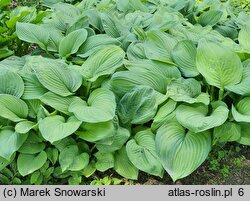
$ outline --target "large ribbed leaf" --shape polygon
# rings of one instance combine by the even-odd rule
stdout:
[[[15,153],[22,145],[27,138],[27,135],[20,134],[16,132],[15,131],[13,127],[2,127],[4,128],[0,128],[0,157],[2,157],[6,159],[6,160],[10,160],[11,157],[13,153]]]
[[[196,62],[197,68],[201,74],[205,77],[206,81],[211,85],[223,89],[225,86],[237,84],[241,81],[243,68],[242,69],[242,64],[240,58],[231,50],[226,47],[222,46],[217,43],[205,40],[201,40],[199,43],[197,53]]]
[[[80,87],[82,83],[82,79],[81,75],[80,75],[74,71],[68,68],[63,62],[50,59],[46,59],[41,57],[36,57],[35,56],[34,61],[32,68],[34,71],[38,79],[43,86],[49,90],[59,95],[64,96],[68,96],[73,94]]]
[[[246,122],[250,123],[250,97],[245,97],[236,104],[236,107],[232,106],[232,114],[235,120],[235,121],[240,122]]]
[[[208,116],[208,106],[206,106],[202,104],[195,104],[191,105],[183,104],[179,106],[178,107],[176,111],[176,117],[179,123],[186,128],[195,133],[204,131],[221,125],[226,121],[228,117],[229,111],[225,103],[221,102],[217,101],[219,102],[213,102],[212,105],[212,109],[213,109],[212,113]]]
[[[24,92],[22,96],[22,99],[37,99],[39,98],[48,91],[38,80],[36,76],[34,74],[30,74],[26,73],[27,74],[22,74],[22,76],[24,83]]]
[[[136,86],[131,90],[123,96],[118,105],[118,114],[120,119],[123,124],[142,124],[147,122],[151,120],[155,116],[157,109],[156,94],[152,88],[145,86]]]
[[[225,123],[218,127],[216,127],[214,128],[213,137],[213,144],[216,144],[218,142],[227,142],[239,140],[241,136],[241,129],[240,125],[235,123],[236,122],[225,122]]]
[[[149,130],[145,130],[137,133],[134,137],[134,138],[129,141],[126,146],[127,155],[130,160],[138,169],[150,174],[153,175],[162,177],[163,175],[163,168],[156,153],[155,140],[155,135]]]
[[[64,38],[61,41],[59,47],[59,52],[60,56],[65,57],[67,57],[71,55],[71,54],[75,54],[78,50],[80,46],[84,43],[87,38],[88,33],[87,33],[86,29],[78,29],[80,30],[76,30],[70,33]]]
[[[12,95],[3,94],[1,95],[0,96],[0,116],[12,121],[17,122],[21,121],[27,118],[28,114],[28,107],[25,102]]]
[[[245,60],[247,61],[243,62],[243,75],[240,83],[239,83],[235,85],[230,85],[224,88],[226,88],[226,89],[235,93],[238,94],[245,96],[249,96],[250,94],[250,64],[247,62],[250,61],[250,60]]]
[[[97,142],[96,146],[98,150],[104,153],[108,153],[113,152],[118,150],[126,143],[130,136],[130,131],[127,129],[119,126],[114,132],[113,136],[112,137],[112,142],[110,143],[106,143],[104,142],[111,140],[108,138],[105,139],[105,138],[101,141]]]
[[[130,179],[134,179],[135,181],[138,177],[138,172],[139,172],[137,168],[132,164],[127,155],[126,148],[125,146],[123,147],[115,153],[114,158],[115,156],[115,161],[114,168],[117,173],[124,177]]]
[[[18,156],[17,163],[17,168],[19,172],[22,176],[25,176],[32,173],[37,170],[41,168],[45,163],[47,159],[47,155],[45,151],[43,151],[38,154],[21,154]]]
[[[61,152],[59,156],[59,161],[62,171],[63,172],[67,170],[75,171],[79,171],[82,170],[88,165],[89,161],[89,155],[86,153],[80,153],[79,149],[77,145],[72,145],[64,148]]]
[[[93,82],[99,77],[104,75],[108,75],[114,73],[117,68],[121,66],[122,66],[125,55],[124,51],[119,47],[118,46],[110,45],[111,46],[104,47],[93,53],[84,63],[82,67],[81,74],[85,77],[90,81]]]
[[[122,96],[133,88],[138,85],[143,85],[151,87],[155,90],[163,94],[167,93],[166,92],[166,85],[168,84],[168,80],[163,75],[153,72],[146,72],[126,71],[122,71],[114,74],[113,75],[111,79],[111,83],[112,89],[116,95],[120,97]]]
[[[39,125],[36,123],[31,121],[25,120],[26,121],[22,121],[16,124],[15,129],[16,132],[22,134],[28,133],[31,129],[35,128]]]
[[[190,103],[203,103],[206,105],[210,104],[209,103],[209,95],[201,92],[201,87],[200,83],[196,80],[192,78],[187,79],[181,78],[177,79],[173,79],[168,85],[167,88],[167,93],[171,99],[172,99],[178,102],[180,101]]]
[[[76,133],[79,137],[89,142],[95,142],[111,137],[115,134],[115,129],[114,125],[112,121],[107,121],[109,122],[93,123],[83,123],[80,128]]]
[[[220,10],[210,10],[206,12],[205,12],[200,15],[198,19],[198,23],[202,25],[202,26],[206,26],[209,25],[213,26],[219,22],[223,14],[224,13]]]
[[[244,145],[246,145],[250,146],[250,124],[248,123],[242,123],[240,124],[241,128],[241,138],[237,141],[240,143]]]
[[[64,117],[56,115],[57,116],[53,116],[47,117],[39,122],[39,129],[41,133],[44,138],[45,139],[51,143],[62,139],[72,134],[78,129],[81,124],[81,122],[74,117],[70,117],[66,122],[64,118]]]
[[[156,130],[157,129],[161,126],[166,122],[171,119],[172,119],[172,115],[171,115],[175,109],[177,104],[177,102],[176,102],[171,99],[169,99],[166,103],[159,108],[153,120],[153,122],[151,126],[152,130]]]
[[[108,121],[114,118],[115,115],[116,103],[114,94],[110,91],[106,89],[99,88],[92,92],[87,102],[86,102],[82,100],[76,100],[70,104],[69,108],[69,112],[73,112],[76,117],[80,120],[84,122],[95,123]]]
[[[103,172],[109,169],[114,167],[114,155],[111,153],[106,153],[98,152],[95,154],[96,160],[97,158],[96,166],[97,170],[101,171],[102,172]]]
[[[40,99],[43,103],[50,106],[55,109],[68,115],[71,113],[67,111],[71,103],[77,100],[82,100],[78,97],[74,96],[63,97],[52,92],[47,92],[47,93],[43,95]]]
[[[183,76],[188,77],[194,77],[198,75],[199,75],[199,71],[197,70],[196,63],[196,54],[197,52],[196,47],[193,43],[193,42],[188,40],[184,40],[179,42],[178,43],[174,48],[171,55],[173,60],[177,65],[177,66],[180,70]]]
[[[127,52],[126,53],[129,60],[137,61],[137,60],[141,59],[145,59],[147,58],[145,52],[144,48],[144,44],[140,42],[134,42],[132,43],[131,43],[127,49]]]
[[[79,49],[77,55],[84,58],[89,56],[96,51],[99,50],[108,45],[115,45],[120,46],[120,42],[116,39],[109,36],[105,34],[100,34],[92,36],[91,36],[87,38],[87,39],[84,43]]]
[[[11,71],[5,69],[1,69],[0,74],[0,94],[8,94],[18,97],[16,98],[20,98],[22,95],[24,91],[24,84],[22,79],[18,74]]]
[[[180,179],[189,175],[201,165],[207,157],[209,152],[211,148],[211,134],[207,131],[199,133],[195,133],[191,131],[185,133],[185,129],[181,125],[174,121],[169,123],[164,124],[157,132],[155,142],[156,140],[156,150],[163,166],[168,173],[174,181]]]
[[[25,23],[17,22],[16,26],[16,30],[17,36],[22,40],[31,43],[35,43],[39,45],[42,48],[46,49],[49,39],[49,33],[45,28],[40,25]]]
[[[176,44],[177,44],[177,40],[170,35],[167,34],[163,32],[156,30],[158,31],[153,30],[155,31],[151,31],[147,32],[147,38],[144,44],[145,52],[146,56],[150,59],[168,63],[173,63],[171,57],[171,52]]]
[[[249,39],[250,31],[250,23],[248,20],[248,23],[243,26],[239,33],[238,39],[242,49],[243,49],[243,51],[248,53],[249,55],[250,53],[250,43]]]

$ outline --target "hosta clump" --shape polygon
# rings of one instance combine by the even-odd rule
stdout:
[[[48,182],[53,178],[74,184],[81,183],[83,178],[91,176],[96,171],[104,171],[112,169],[122,176],[131,179],[138,179],[139,170],[162,178],[165,170],[174,181],[187,176],[197,169],[206,159],[213,145],[236,141],[245,145],[250,145],[250,89],[249,58],[250,46],[248,42],[250,17],[242,14],[237,18],[230,12],[229,5],[215,0],[208,3],[197,3],[193,0],[185,1],[151,1],[129,0],[125,5],[122,0],[89,2],[83,1],[74,5],[65,3],[53,3],[44,0],[40,2],[47,7],[47,13],[41,24],[17,22],[16,33],[19,39],[39,46],[32,53],[22,57],[12,56],[0,62],[0,145],[0,170],[11,164],[17,164],[18,172],[32,183],[39,184]],[[229,23],[235,24],[226,29]]]

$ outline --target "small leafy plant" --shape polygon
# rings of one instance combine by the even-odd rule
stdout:
[[[126,179],[136,180],[140,171],[162,178],[165,171],[170,175],[173,181],[186,177],[199,167],[206,159],[213,146],[235,141],[244,145],[250,145],[250,47],[249,39],[250,31],[250,16],[243,12],[236,17],[229,3],[217,0],[204,2],[171,0],[123,0],[91,1],[87,0],[69,4],[62,1],[50,1],[44,0],[39,3],[47,9],[38,13],[32,8],[34,12],[29,12],[29,17],[20,15],[22,20],[14,20],[18,40],[25,46],[33,44],[37,47],[32,53],[21,57],[15,56],[9,57],[0,62],[0,170],[4,170],[9,165],[16,162],[19,175],[29,179],[30,184],[50,183],[53,179],[66,180],[70,184],[80,184],[84,177],[90,177],[96,171],[104,172],[111,168]],[[119,182],[106,177],[95,184],[107,184]],[[17,12],[25,8],[19,7]]]

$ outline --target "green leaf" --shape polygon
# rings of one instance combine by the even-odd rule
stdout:
[[[10,161],[0,156],[0,171],[2,171],[10,162]]]
[[[112,121],[107,121],[109,122],[93,123],[82,123],[81,127],[80,128],[76,133],[79,137],[89,142],[95,142],[111,137],[115,134],[115,130],[114,125]]]
[[[16,32],[18,37],[22,40],[30,43],[34,43],[38,44],[41,48],[46,49],[49,39],[49,33],[40,25],[25,23],[17,22],[16,27]]]
[[[155,141],[155,135],[149,130],[145,130],[137,133],[134,137],[134,139],[132,139],[127,143],[126,148],[127,153],[128,157],[130,160],[138,169],[150,174],[151,175],[153,175],[161,177],[163,176],[163,168],[160,162],[156,152]]]
[[[1,48],[0,49],[0,59],[3,59],[8,57],[14,54],[14,51],[9,50],[8,47],[3,47]]]
[[[64,96],[68,96],[74,94],[81,85],[82,83],[82,77],[76,72],[70,69],[69,69],[67,65],[60,61],[39,57],[35,57],[34,62],[32,68],[34,71],[39,81],[44,87],[53,92],[59,95]]]
[[[177,103],[171,99],[169,99],[166,103],[159,108],[153,120],[151,127],[154,132],[156,130],[166,122],[169,120],[171,120],[173,115],[173,111],[175,110]]]
[[[23,154],[35,154],[39,153],[44,150],[44,149],[46,145],[43,143],[32,143],[26,142],[20,147],[21,148],[17,151]]]
[[[167,89],[167,93],[171,99],[178,102],[180,101],[188,103],[203,103],[206,105],[208,105],[210,101],[209,99],[209,95],[201,92],[201,87],[200,83],[196,80],[192,78],[187,79],[181,78],[177,79],[174,79],[168,84]]]
[[[171,52],[176,44],[177,44],[177,40],[172,36],[163,32],[154,30],[152,31],[148,31],[147,34],[147,38],[144,44],[145,52],[146,55],[148,59],[156,60],[159,61],[167,63],[173,63],[171,57]]]
[[[241,128],[241,137],[238,141],[238,143],[245,145],[250,146],[250,127],[249,123],[242,123],[240,124]]]
[[[24,92],[22,96],[22,99],[29,99],[27,100],[34,99],[38,99],[48,91],[47,89],[42,86],[44,85],[42,85],[34,74],[30,74],[26,73],[21,75],[24,82]]]
[[[96,165],[96,169],[99,171],[103,172],[109,169],[114,167],[114,155],[111,153],[107,153],[97,152],[95,155],[95,156],[97,160]]]
[[[18,133],[16,133],[13,127],[3,127],[1,128],[0,129],[0,157],[2,157],[6,159],[6,160],[10,160],[11,157],[13,153],[14,153],[20,148],[27,138],[27,135],[22,135]]]
[[[123,96],[118,105],[118,114],[120,119],[123,124],[129,124],[127,123],[136,124],[142,124],[147,122],[151,120],[155,115],[157,111],[157,108],[156,95],[153,89],[149,87],[145,86],[136,86],[131,90]]]
[[[188,77],[194,77],[198,75],[199,75],[199,71],[197,70],[196,63],[196,54],[197,52],[196,47],[191,40],[184,40],[177,43],[177,44],[174,48],[171,54],[173,60],[177,65],[183,76]]]
[[[44,104],[48,105],[56,110],[57,110],[65,114],[70,115],[71,113],[67,111],[71,103],[78,100],[82,100],[78,97],[74,96],[63,97],[52,92],[47,92],[47,93],[43,95],[40,99]]]
[[[198,45],[196,61],[197,68],[201,74],[205,77],[206,81],[211,85],[223,89],[225,86],[237,84],[241,81],[243,68],[240,58],[231,50],[226,47],[222,46],[217,43],[205,40],[201,40]]]
[[[83,29],[76,30],[70,33],[64,38],[61,41],[59,47],[59,52],[60,56],[68,58],[67,57],[69,56],[76,53],[81,45],[84,43],[87,38],[88,33],[87,33],[86,29],[83,28]]]
[[[250,94],[250,87],[249,89],[250,81],[250,65],[248,64],[247,63],[248,60],[245,61],[247,62],[243,62],[243,67],[244,65],[243,71],[243,75],[241,80],[240,83],[234,85],[230,85],[225,87],[226,89],[235,93],[238,94],[245,96],[249,96]]]
[[[124,52],[120,47],[112,45],[111,45],[104,47],[95,52],[86,60],[82,66],[81,74],[88,80],[92,82],[96,81],[98,77],[105,75],[108,75],[113,74],[118,67],[122,66],[124,57],[125,57],[125,53]]]
[[[17,168],[19,172],[22,176],[24,176],[28,175],[41,168],[45,163],[47,159],[47,156],[45,151],[43,151],[38,154],[19,154],[17,161]]]
[[[18,133],[23,134],[27,133],[32,129],[37,127],[39,125],[36,123],[31,121],[25,120],[26,121],[22,121],[20,122],[15,125],[15,131]]]
[[[219,102],[213,102],[212,105],[212,111],[210,115],[208,115],[208,106],[206,106],[202,104],[195,104],[191,105],[183,104],[177,107],[176,112],[176,117],[179,123],[186,128],[195,133],[204,131],[221,125],[226,121],[228,117],[229,111],[225,103],[221,102],[217,101]]]
[[[143,85],[151,87],[158,92],[165,94],[166,92],[166,85],[168,84],[168,80],[164,76],[154,72],[146,72],[126,71],[122,71],[120,72],[114,73],[111,79],[111,86],[114,93],[120,97],[121,97],[138,85]]]
[[[18,98],[14,96],[5,94],[0,95],[0,116],[15,122],[18,122],[26,119],[28,115],[28,107],[25,102]]]
[[[76,145],[72,145],[64,148],[61,152],[59,156],[59,161],[62,171],[63,172],[67,170],[75,171],[79,171],[83,169],[88,165],[89,161],[89,155],[86,153],[79,153],[79,150],[77,146]]]
[[[57,162],[59,154],[58,150],[55,148],[48,147],[50,148],[46,149],[47,156],[49,160],[50,160],[53,165]]]
[[[186,132],[185,134],[185,130],[181,125],[176,122],[169,122],[160,127],[157,132],[155,142],[156,140],[156,150],[163,166],[168,173],[174,181],[186,177],[199,167],[206,159],[211,148],[211,134],[207,131],[199,133],[195,133],[191,131]]]
[[[216,127],[214,128],[213,137],[213,144],[216,144],[218,142],[227,142],[236,141],[240,139],[241,135],[241,129],[240,125],[237,124],[233,122],[225,122],[225,123],[218,127]]]
[[[232,114],[235,120],[235,121],[240,122],[245,122],[250,123],[250,97],[246,97],[242,99],[236,104],[236,107],[233,106],[235,105],[232,105]]]
[[[248,21],[242,28],[239,32],[238,40],[239,40],[240,45],[244,52],[248,53],[249,55],[250,53],[250,44],[249,40],[250,28],[250,22]]]
[[[100,50],[106,46],[111,45],[115,45],[119,46],[121,45],[119,41],[116,39],[109,36],[105,34],[99,34],[97,35],[91,36],[87,38],[87,39],[84,43],[79,49],[77,53],[78,56],[85,58],[89,56],[95,52]]]
[[[224,13],[220,10],[210,10],[206,12],[205,12],[200,15],[198,19],[198,23],[202,25],[202,26],[206,26],[208,25],[213,26],[217,24],[220,20],[223,14]]]
[[[47,117],[39,122],[39,129],[41,133],[44,138],[45,139],[51,143],[62,139],[72,134],[78,129],[81,124],[82,123],[73,116],[69,118],[65,123],[65,121],[64,117],[57,115],[55,116],[53,116]]]
[[[86,102],[82,100],[77,100],[71,103],[69,107],[69,112],[73,112],[76,117],[80,120],[84,122],[93,123],[103,122],[108,121],[114,118],[115,114],[116,104],[116,102],[114,94],[110,91],[106,89],[99,88],[99,89],[94,90],[90,95],[88,101]]]
[[[0,7],[4,7],[9,5],[11,1],[12,0],[0,0]]]
[[[126,143],[130,136],[130,131],[127,129],[119,126],[115,132],[114,130],[114,135],[112,137],[112,142],[111,144],[107,143],[103,143],[105,142],[105,139],[108,140],[110,139],[106,138],[105,138],[101,141],[97,142],[96,146],[98,150],[104,153],[108,153],[116,151],[122,148],[122,146]]]
[[[16,98],[20,98],[22,95],[24,91],[24,83],[21,77],[16,73],[9,71],[10,70],[1,69],[0,74],[0,94],[8,94],[18,97]]]
[[[126,148],[125,146],[121,148],[121,149],[116,152],[114,156],[115,158],[114,168],[117,173],[123,177],[134,180],[137,180],[138,176],[138,172],[139,172],[137,168],[132,164],[127,155]]]

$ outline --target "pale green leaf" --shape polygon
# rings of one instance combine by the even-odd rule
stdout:
[[[136,86],[131,90],[123,96],[118,105],[118,115],[120,119],[123,124],[142,124],[147,122],[151,120],[155,115],[157,111],[157,108],[156,95],[153,89],[149,87],[143,86]]]
[[[240,139],[241,135],[241,129],[240,125],[239,125],[234,122],[225,122],[225,123],[218,127],[215,127],[213,133],[213,144],[216,144],[218,142],[227,142],[236,141]]]
[[[237,84],[241,81],[243,68],[240,58],[231,50],[217,43],[206,40],[200,40],[198,47],[196,61],[197,68],[199,72],[203,75],[208,83],[213,86],[223,89],[225,86]]]
[[[95,156],[97,160],[96,165],[96,169],[99,171],[103,172],[109,169],[114,167],[114,155],[111,153],[107,153],[97,152],[95,155]]]
[[[242,99],[236,104],[236,107],[233,106],[235,105],[232,105],[232,114],[235,120],[235,121],[240,122],[245,122],[250,123],[250,97],[246,97]]]
[[[23,135],[16,132],[15,131],[13,127],[2,127],[4,128],[0,128],[0,157],[2,157],[6,159],[6,160],[10,160],[11,157],[13,153],[14,153],[20,148],[27,138],[27,135]]]
[[[49,39],[49,34],[46,30],[45,28],[40,25],[34,24],[17,22],[16,27],[16,32],[18,37],[22,40],[30,43],[34,43],[38,44],[41,48],[46,49]]]
[[[35,57],[33,58],[34,62],[32,68],[34,71],[39,81],[44,87],[53,92],[59,95],[64,96],[68,96],[74,94],[81,85],[82,83],[82,77],[76,72],[68,68],[68,66],[61,61],[53,60],[40,57]]]
[[[238,141],[239,143],[245,145],[250,146],[250,127],[249,123],[242,123],[240,124],[241,128],[241,137]]]
[[[184,128],[177,122],[171,122],[163,125],[157,132],[155,142],[156,140],[156,150],[163,166],[168,173],[174,181],[186,177],[199,167],[206,159],[211,148],[211,134],[207,131],[199,133],[195,133],[191,131],[185,132],[185,128]]]
[[[43,95],[40,99],[44,104],[48,105],[56,110],[57,110],[64,113],[68,115],[71,113],[67,111],[71,103],[77,100],[82,100],[78,97],[74,96],[63,97],[52,92],[47,92],[47,93]]]
[[[87,33],[86,29],[83,28],[83,29],[76,30],[70,33],[64,38],[61,41],[59,47],[59,52],[60,56],[68,58],[67,57],[69,56],[76,53],[81,45],[84,43],[87,38],[88,33]]]
[[[93,123],[82,123],[81,127],[80,128],[76,133],[79,137],[89,142],[95,142],[111,137],[115,134],[115,129],[114,125],[112,121],[107,121],[109,122]]]
[[[65,121],[64,117],[56,115],[57,116],[53,116],[47,117],[39,122],[39,129],[41,133],[44,138],[45,139],[51,143],[62,139],[72,134],[78,129],[81,124],[81,122],[74,117],[73,116],[71,117],[66,121]]]
[[[115,171],[120,175],[126,178],[136,180],[138,177],[138,172],[139,172],[137,168],[132,164],[127,155],[126,148],[125,146],[123,147],[115,153],[114,158],[115,156],[115,160],[114,167]]]
[[[9,71],[10,70],[1,69],[0,74],[0,94],[8,94],[18,97],[16,98],[20,98],[22,95],[24,91],[24,83],[21,77],[16,73]]]
[[[19,122],[15,125],[15,131],[18,133],[23,134],[27,133],[32,129],[37,127],[38,125],[37,123],[30,121],[27,120]]]
[[[80,120],[84,122],[93,123],[103,122],[108,121],[114,118],[115,115],[116,103],[114,94],[110,91],[105,89],[100,88],[95,90],[90,94],[88,101],[86,102],[82,100],[77,100],[71,103],[69,107],[69,112],[73,112],[76,117]]]
[[[147,38],[144,44],[145,52],[146,55],[148,59],[150,59],[168,63],[173,63],[173,62],[171,58],[171,52],[176,44],[177,44],[177,40],[172,36],[166,33],[159,31],[153,30],[155,31],[151,31],[147,32]]]
[[[17,122],[21,121],[27,118],[28,114],[28,107],[25,102],[12,95],[11,95],[4,94],[0,95],[0,117],[3,117],[12,121]]]
[[[45,163],[47,159],[47,155],[45,151],[43,151],[38,154],[21,154],[18,156],[17,163],[17,168],[19,172],[22,176],[24,176],[28,175],[41,168]]]
[[[206,12],[205,12],[200,15],[198,19],[198,23],[202,25],[203,26],[211,25],[212,26],[216,25],[220,20],[223,14],[224,13],[220,10],[210,10]]]
[[[205,131],[210,129],[221,125],[226,121],[228,117],[229,111],[225,103],[221,102],[213,102],[212,105],[212,111],[209,115],[208,110],[208,106],[206,106],[202,104],[195,104],[191,105],[183,104],[177,107],[176,112],[176,117],[179,123],[186,128],[195,133]]]
[[[104,47],[95,52],[86,60],[82,66],[81,74],[88,80],[92,82],[96,81],[98,77],[105,75],[108,75],[113,74],[118,67],[122,66],[124,57],[125,57],[125,53],[124,52],[120,47],[112,45],[111,45]]]
[[[109,36],[105,34],[99,34],[97,35],[91,36],[87,38],[87,39],[79,49],[77,53],[77,55],[84,58],[89,56],[92,54],[96,51],[101,49],[106,46],[111,45],[115,45],[119,46],[121,45],[119,41],[116,39]]]
[[[134,137],[134,138],[129,141],[126,146],[127,155],[130,160],[138,169],[143,171],[151,175],[153,175],[161,177],[163,176],[163,168],[160,162],[156,152],[155,141],[155,135],[149,130],[145,130],[137,133]]]
[[[199,75],[199,71],[197,70],[196,63],[196,54],[197,52],[196,47],[193,43],[193,42],[188,40],[184,40],[179,42],[178,43],[174,48],[171,54],[173,60],[177,65],[183,76],[188,77],[194,77],[198,75]]]
[[[167,93],[169,96],[169,97],[175,101],[180,102],[180,101],[190,103],[203,103],[206,105],[208,105],[210,101],[209,99],[209,95],[201,92],[201,87],[200,83],[196,80],[192,78],[187,79],[181,78],[177,79],[174,79],[168,84],[167,89]]]

